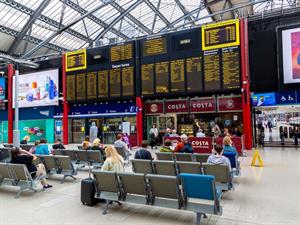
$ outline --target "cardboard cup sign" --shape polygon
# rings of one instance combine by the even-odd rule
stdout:
[[[153,114],[162,114],[164,112],[163,107],[164,107],[163,102],[146,102],[145,105],[145,113],[146,115]]]
[[[212,145],[212,138],[208,137],[202,138],[193,137],[189,138],[189,140],[190,144],[191,143],[194,153],[211,153],[212,151],[213,146]]]

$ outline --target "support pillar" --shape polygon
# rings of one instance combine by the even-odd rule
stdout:
[[[8,64],[8,143],[11,144],[13,143],[13,127],[14,111],[12,106],[13,96],[13,80],[14,68],[13,64]]]
[[[242,86],[242,97],[243,119],[243,123],[244,139],[245,149],[248,150],[252,150],[252,132],[251,113],[250,92],[249,66],[249,54],[248,45],[249,47],[248,40],[248,20],[246,19],[241,19],[240,22],[240,32],[241,46],[240,44],[241,50],[241,58]]]
[[[68,132],[69,134],[68,127],[68,115],[69,107],[67,101],[67,97],[66,80],[66,69],[65,54],[63,54],[62,59],[62,78],[63,96],[63,116],[62,120],[63,126],[63,144],[66,145],[68,144]]]
[[[143,101],[141,97],[136,97],[136,106],[137,106],[139,110],[137,112],[136,121],[137,137],[137,145],[140,146],[141,146],[143,138]]]

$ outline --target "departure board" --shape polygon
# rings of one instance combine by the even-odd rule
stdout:
[[[75,51],[73,52],[69,52],[65,54],[66,68],[66,72],[78,70],[86,69],[87,65],[87,62],[86,49],[82,49],[82,50]]]
[[[185,60],[181,59],[183,60],[177,60],[171,61],[171,91],[174,92],[181,92],[185,91],[185,66]]]
[[[203,90],[202,86],[202,80],[203,78],[201,60],[202,62],[202,57],[195,57],[193,58],[187,58],[186,61],[187,82],[187,91],[190,92],[194,92],[201,91]]]
[[[166,54],[167,52],[167,38],[165,37],[160,37],[158,38],[157,38],[146,40],[143,43],[143,55],[144,57],[149,56],[153,56],[157,55]]]
[[[95,72],[90,72],[88,73],[87,74],[87,99],[93,99],[97,98],[97,73]]]
[[[145,64],[141,66],[141,83],[142,95],[152,95],[154,92],[154,64]]]
[[[67,75],[66,80],[67,96],[66,95],[67,101],[74,101],[75,99],[75,75]]]
[[[76,92],[77,100],[85,100],[86,98],[86,74],[84,73],[80,74],[77,74],[76,77]]]
[[[108,70],[101,70],[103,71],[98,71],[98,97],[101,98],[107,98],[108,96]]]
[[[111,69],[110,72],[110,80],[110,96],[113,97],[119,97],[121,93],[120,88],[121,90],[121,70],[119,69]]]
[[[110,49],[110,54],[111,62],[121,61],[126,60],[131,60],[133,57],[133,53],[132,55],[133,49],[133,44],[131,43],[127,44],[112,46]]]
[[[156,83],[156,93],[168,93],[169,91],[169,62],[159,62],[155,64]]]
[[[123,96],[130,96],[134,95],[134,71],[132,66],[128,67],[122,68],[122,86]]]
[[[221,89],[220,70],[220,57],[219,50],[212,50],[210,51],[204,51],[204,83],[205,91],[218,91]]]
[[[222,51],[222,64],[223,84],[223,89],[225,90],[236,89],[240,88],[240,59],[239,48],[237,47],[231,47],[227,48],[223,48]]]
[[[204,50],[208,50],[227,47],[236,46],[240,44],[239,35],[239,20],[230,20],[228,21],[221,22],[219,23],[206,25],[202,26],[202,49]]]

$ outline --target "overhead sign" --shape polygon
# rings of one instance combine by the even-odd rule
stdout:
[[[58,69],[54,69],[56,70],[51,70],[21,75],[19,75],[19,86],[17,87],[19,92],[18,101],[20,108],[27,107],[45,106],[54,105],[58,105],[59,101],[58,102],[59,92],[59,88]],[[13,107],[15,107],[15,75],[13,78]]]
[[[213,24],[203,25],[202,28],[202,49],[205,50],[210,50],[219,48],[223,48],[227,47],[236,46],[240,45],[239,21],[240,20],[229,20],[222,22]]]
[[[190,112],[193,113],[200,113],[215,112],[216,110],[216,104],[215,97],[209,97],[211,98],[207,98],[191,99],[190,102]]]
[[[250,97],[252,97],[252,104],[254,107],[257,106],[269,106],[276,105],[275,93],[273,92],[269,93],[266,93],[254,94]]]
[[[0,109],[5,109],[5,103],[3,102],[5,99],[5,93],[6,87],[5,83],[6,83],[5,81],[5,77],[0,77]]]
[[[66,72],[74,71],[79,70],[83,70],[87,68],[87,56],[86,49],[82,49],[82,50],[75,51],[73,52],[69,52],[65,54]]]
[[[242,98],[239,96],[230,96],[228,97],[218,97],[218,112],[233,112],[242,111]]]
[[[188,100],[173,100],[171,101],[166,101],[165,103],[165,107],[166,113],[188,113]]]
[[[283,104],[281,105],[290,104],[296,104],[297,102],[296,95],[296,91],[284,91],[280,92],[276,92],[276,104]]]
[[[164,103],[163,101],[160,101],[156,102],[146,102],[145,105],[145,113],[146,115],[157,114],[163,114],[164,112]]]

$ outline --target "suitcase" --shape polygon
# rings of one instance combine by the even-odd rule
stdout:
[[[90,178],[87,178],[81,181],[81,202],[85,205],[92,206],[96,204],[98,202],[96,198],[95,200],[95,183],[94,179]]]

